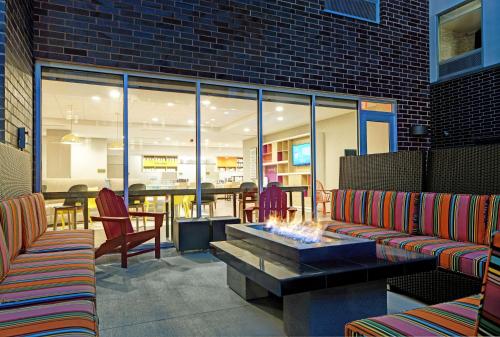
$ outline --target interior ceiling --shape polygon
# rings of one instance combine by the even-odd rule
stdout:
[[[450,20],[447,22],[443,23],[442,28],[441,28],[444,32],[448,31],[462,33],[473,33],[481,28],[481,10],[475,10],[470,12],[469,12]]]
[[[105,138],[112,139],[121,136],[122,121],[123,95],[121,88],[106,86],[47,80],[42,82],[42,126],[45,135],[47,129],[68,130],[73,120],[73,132],[82,137]],[[148,145],[158,145],[195,146],[189,141],[195,137],[195,95],[183,93],[135,89],[129,89],[129,140],[131,144]],[[242,148],[242,140],[253,138],[257,135],[257,100],[201,95],[202,137],[205,145],[232,147]],[[263,133],[266,135],[309,124],[309,106],[274,102],[263,102]],[[340,116],[354,110],[331,108],[318,108],[316,113],[317,121]]]

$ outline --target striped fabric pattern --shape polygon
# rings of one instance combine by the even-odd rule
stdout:
[[[10,268],[11,261],[10,256],[10,252],[9,252],[7,244],[4,237],[3,231],[0,231],[0,282],[5,278]]]
[[[36,209],[37,207],[35,198],[32,196],[26,196],[19,199],[21,203],[22,207],[23,227],[23,247],[26,248],[30,247],[33,242],[42,234],[39,230],[40,226],[38,224],[38,213]]]
[[[2,337],[21,336],[96,336],[98,332],[96,311],[93,302],[85,300],[74,300],[69,301],[10,309],[0,311],[0,329]]]
[[[36,209],[38,221],[38,226],[39,226],[38,230],[41,236],[41,234],[42,234],[46,231],[48,226],[46,209],[45,205],[45,201],[42,193],[35,193],[31,195],[35,200]]]
[[[22,214],[21,203],[19,199],[8,199],[0,202],[0,222],[8,248],[12,260],[19,254],[22,248]]]
[[[332,201],[331,210],[332,220],[336,220],[351,223],[364,224],[366,219],[366,198],[367,192],[363,190],[334,190],[332,194]]]
[[[417,213],[416,215],[418,197],[417,193],[386,191],[369,191],[367,199],[367,219],[366,224],[372,226],[394,230],[406,233],[412,233],[416,230]]]
[[[93,230],[68,230],[66,231],[47,231],[40,236],[30,247],[26,249],[26,253],[40,253],[88,249],[94,249],[94,234]]]
[[[403,233],[396,231],[392,230],[388,230],[381,228],[369,226],[337,223],[335,223],[328,226],[326,230],[333,232],[346,235],[363,238],[374,240],[380,242],[389,238],[402,237],[408,237],[410,234]]]
[[[441,268],[447,269],[455,272],[459,272],[473,277],[480,278],[484,273],[488,252],[488,247],[484,245],[477,245],[470,243],[453,241],[429,236],[408,236],[410,237],[389,238],[381,241],[383,244],[408,250],[422,253],[430,255],[438,256],[438,263]]]
[[[483,289],[484,296],[481,302],[481,306],[479,312],[478,322],[476,331],[478,336],[500,336],[500,232],[496,232],[491,246],[490,258],[488,262],[487,270],[487,274],[484,280]]]
[[[485,244],[490,244],[491,238],[493,233],[500,230],[500,195],[491,195],[489,203],[487,236]]]
[[[480,195],[463,195],[459,194],[427,193],[425,192],[421,194],[421,199],[419,211],[419,217],[418,234],[437,236],[444,239],[481,244],[487,243],[487,208],[488,196]]]
[[[21,254],[13,262],[6,278],[0,284],[0,309],[32,304],[51,302],[56,300],[85,299],[95,298],[95,287],[94,252],[90,250],[38,254]]]
[[[454,301],[408,311],[401,314],[389,315],[366,319],[358,320],[347,324],[345,328],[345,335],[354,337],[365,336],[473,336],[479,308],[480,295],[475,295]]]

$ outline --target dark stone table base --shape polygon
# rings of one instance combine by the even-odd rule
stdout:
[[[228,265],[227,268],[227,283],[229,287],[241,297],[246,300],[251,300],[268,297],[269,294],[267,290],[249,279],[244,275],[235,269]]]
[[[313,291],[283,296],[283,316],[285,332],[289,336],[344,336],[344,324],[359,319],[387,314],[387,301],[386,280],[375,281]]]
[[[358,319],[383,315],[387,314],[387,300],[386,279],[318,290],[283,296],[283,317],[285,333],[289,336],[343,336],[345,324]],[[269,296],[268,291],[232,267],[227,265],[227,283],[229,287],[245,300],[252,300]]]

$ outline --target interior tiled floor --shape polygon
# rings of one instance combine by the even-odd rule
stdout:
[[[100,323],[100,336],[146,336],[284,336],[282,321],[281,302],[277,298],[248,302],[242,299],[226,286],[226,271],[225,264],[206,252],[179,255],[172,249],[163,249],[161,260],[155,260],[150,253],[131,258],[128,269],[120,269],[118,256],[106,256],[97,260],[97,306]],[[410,299],[394,294],[388,294],[389,309],[390,313],[399,312],[423,305]]]

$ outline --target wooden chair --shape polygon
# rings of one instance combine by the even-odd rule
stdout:
[[[155,258],[160,259],[160,229],[162,225],[164,213],[138,212],[129,212],[122,197],[117,196],[114,192],[106,188],[100,191],[96,200],[97,207],[100,215],[99,217],[92,217],[92,221],[101,221],[103,225],[107,239],[95,252],[95,257],[97,258],[105,254],[112,253],[121,253],[121,268],[127,268],[127,259],[130,257],[152,251],[155,251]],[[155,229],[138,232],[135,232],[131,223],[130,216],[145,217],[154,217]],[[137,251],[132,253],[127,253],[132,249],[145,242],[154,238],[155,244],[154,248]]]
[[[322,204],[322,212],[323,216],[326,216],[327,212],[326,207],[326,205],[330,203],[331,193],[330,191],[325,190],[324,185],[318,180],[316,180],[316,205],[321,204]]]
[[[53,230],[55,231],[57,228],[58,218],[61,214],[61,224],[64,230],[65,225],[64,216],[66,214],[68,218],[68,229],[72,229],[71,215],[73,215],[73,226],[75,230],[77,227],[77,217],[78,213],[83,213],[83,209],[84,199],[76,198],[66,198],[61,206],[54,206],[54,215]],[[69,187],[68,193],[81,192],[88,192],[88,185],[80,184]]]
[[[146,196],[129,196],[129,199],[128,204],[129,210],[132,209],[136,212],[140,211],[144,213],[145,209]],[[129,191],[142,191],[146,190],[146,185],[141,183],[137,183],[139,184],[133,184],[129,186]],[[136,231],[140,230],[139,229],[139,217],[135,217],[136,223]],[[146,217],[142,217],[144,230],[146,230]]]
[[[247,204],[253,204],[253,206],[256,206],[258,202],[258,189],[257,185],[253,182],[244,182],[240,184],[239,203],[238,207],[239,209],[239,216],[242,220],[242,222],[245,222],[245,209],[247,208]]]
[[[259,201],[259,206],[251,206],[246,208],[245,210],[247,221],[251,223],[253,222],[253,213],[258,210],[259,217],[258,215],[259,222],[264,222],[272,216],[278,217],[279,219],[286,220],[288,215],[289,222],[293,220],[297,211],[296,207],[287,207],[287,194],[277,186],[269,186],[260,194]]]

